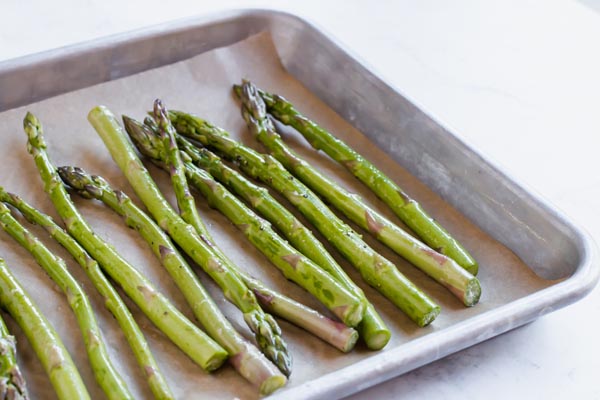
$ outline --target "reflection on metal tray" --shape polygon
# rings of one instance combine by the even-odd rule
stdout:
[[[578,300],[591,290],[598,277],[595,249],[589,238],[549,205],[524,189],[503,173],[480,157],[477,152],[461,141],[379,78],[332,39],[306,21],[290,15],[271,11],[240,11],[209,17],[184,20],[0,63],[0,112],[50,97],[186,59],[209,50],[235,43],[259,32],[268,31],[286,70],[352,125],[362,132],[412,174],[489,235],[512,251],[540,278],[551,281],[546,287],[464,319],[457,319],[447,326],[378,353],[371,353],[356,363],[305,382],[297,382],[272,397],[291,398],[332,398],[344,396],[403,373],[521,325],[558,308]]]

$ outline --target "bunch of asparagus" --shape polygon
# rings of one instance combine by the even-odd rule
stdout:
[[[112,363],[87,294],[69,272],[67,265],[13,217],[11,208],[42,227],[72,255],[86,273],[122,329],[156,399],[174,398],[138,325],[108,278],[112,280],[180,350],[207,371],[217,370],[226,360],[265,396],[282,387],[292,372],[292,356],[273,315],[291,322],[344,352],[351,351],[360,336],[370,350],[383,349],[390,339],[391,332],[359,286],[346,273],[308,228],[264,188],[249,180],[244,174],[280,193],[296,209],[359,271],[366,283],[374,287],[421,327],[433,323],[441,308],[385,258],[365,243],[360,234],[335,215],[325,202],[449,290],[466,306],[476,305],[481,294],[476,262],[454,238],[427,214],[421,206],[361,155],[299,112],[281,96],[266,93],[247,81],[233,87],[249,130],[271,154],[262,154],[232,139],[227,132],[192,114],[167,110],[159,99],[143,122],[123,116],[125,131],[107,107],[94,107],[88,118],[149,213],[142,210],[122,191],[112,188],[105,179],[71,166],[56,168],[49,159],[40,121],[29,112],[23,121],[29,148],[47,192],[67,230],[23,200],[0,187],[0,226],[31,254],[65,294],[77,320],[97,382],[109,398],[132,398],[129,390]],[[89,398],[86,388],[59,337],[0,259],[0,303],[22,327],[47,372],[59,398]],[[86,198],[98,200],[120,215],[126,224],[140,234],[177,285],[203,330],[192,322],[110,245],[98,237],[76,208],[66,188]],[[207,200],[209,205],[224,214],[259,251],[287,278],[314,296],[338,321],[328,317],[272,289],[231,261],[216,243],[199,214],[190,185]],[[337,184],[297,155],[277,132],[271,117],[298,130],[316,150],[322,149],[373,190],[421,240],[407,232]],[[28,398],[24,382],[16,364],[14,340],[0,318],[0,398]],[[180,249],[215,281],[229,301],[239,309],[255,340],[256,347],[237,331],[217,307]],[[125,130],[141,154],[169,173],[177,202],[177,212],[164,198],[127,137]],[[239,171],[226,164],[221,157],[234,162]]]

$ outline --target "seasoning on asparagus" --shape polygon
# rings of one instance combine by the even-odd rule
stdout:
[[[99,106],[90,111],[88,118],[104,142],[112,156],[141,200],[146,206],[158,225],[169,234],[174,241],[198,264],[209,274],[221,288],[225,296],[243,312],[246,323],[259,339],[273,341],[281,334],[281,330],[272,317],[261,309],[254,294],[243,282],[229,264],[225,264],[214,256],[211,250],[213,244],[208,238],[199,236],[192,226],[188,225],[171,207],[164,198],[139,158],[113,114],[103,106]]]
[[[231,160],[235,160],[243,171],[252,177],[262,181],[283,195],[309,219],[317,228],[360,272],[366,282],[375,288],[402,310],[419,326],[426,326],[436,318],[440,311],[438,306],[397,270],[396,266],[376,252],[363,241],[359,235],[343,222],[313,193],[309,189],[296,179],[276,160],[271,156],[258,153],[250,148],[232,139],[228,133],[193,115],[173,110],[170,115],[177,132],[212,148]]]
[[[216,306],[191,268],[164,232],[146,213],[136,206],[126,194],[113,188],[101,177],[87,174],[84,170],[76,167],[59,167],[58,171],[63,181],[83,197],[100,200],[122,217],[126,224],[137,231],[150,246],[153,252],[161,262],[183,294],[198,320],[213,339],[229,352],[231,365],[243,376],[259,388],[274,389],[285,383],[285,379],[273,365],[253,346],[238,333]]]
[[[364,307],[361,301],[344,288],[330,275],[321,269],[311,260],[298,251],[276,233],[268,222],[258,216],[220,184],[206,171],[190,165],[190,169],[194,170],[193,174],[188,174],[188,178],[193,179],[195,187],[207,198],[210,205],[223,213],[234,225],[240,229],[253,245],[265,255],[282,271],[286,278],[295,282],[309,292],[347,324],[351,326],[357,325],[362,319]],[[168,154],[164,158],[157,161],[164,163],[171,171],[180,170],[185,181],[186,169],[180,159],[178,149],[175,142],[175,132],[171,132],[165,140],[165,130],[161,129],[163,154]],[[185,208],[196,208],[193,197],[184,195],[186,191],[179,190],[178,203],[189,203]],[[165,111],[163,111],[164,118],[158,121],[162,125],[171,126]],[[202,226],[195,227],[201,235],[208,233]],[[174,158],[172,154],[179,160],[178,165],[170,161]],[[176,191],[181,185],[175,185]],[[191,225],[195,226],[192,220]]]
[[[281,122],[294,128],[305,137],[315,149],[323,151],[342,165],[367,186],[393,210],[395,214],[427,244],[434,249],[456,261],[460,265],[475,276],[478,271],[478,264],[462,245],[447,232],[443,227],[427,214],[420,204],[403,191],[394,181],[348,145],[297,111],[293,105],[281,96],[258,91],[266,104],[268,112]]]
[[[326,177],[298,155],[285,144],[266,114],[265,104],[254,85],[246,81],[240,86],[235,86],[235,91],[243,104],[243,115],[249,125],[257,127],[253,131],[258,139],[281,164],[312,190],[345,215],[390,248],[444,286],[467,306],[474,306],[480,298],[481,290],[478,279],[450,258],[433,250],[403,230],[363,202],[359,195],[350,193]]]
[[[154,120],[146,118],[144,126],[133,120],[129,119],[127,124],[128,132],[134,143],[142,153],[152,159],[154,163],[166,170],[169,170],[166,164],[161,161],[165,158],[165,148],[158,137],[158,128],[155,124]],[[207,176],[204,171],[198,171],[198,168],[192,163],[192,159],[186,154],[182,152],[181,156],[185,159],[184,165],[186,174],[191,184],[201,190],[205,185],[203,176]],[[293,310],[299,308],[294,304],[300,304],[279,294],[274,293],[267,296],[278,299],[277,302],[280,306],[275,309],[282,312],[288,310]],[[377,341],[381,342],[377,336],[381,332],[377,330],[381,325],[385,330],[383,334],[386,343],[389,338],[389,332],[383,323],[375,327],[374,323],[369,325],[370,329],[367,333],[371,344],[379,345],[382,343],[373,343]],[[240,269],[239,272],[248,286],[252,288],[254,292],[266,293],[269,289],[265,287],[257,287],[255,280],[250,277]],[[291,315],[289,316],[278,314],[281,317],[288,320],[292,319],[297,320],[299,316]],[[347,343],[341,348],[335,344],[334,345],[344,351],[350,350]],[[303,226],[292,216],[293,220],[304,230],[310,232]],[[321,328],[312,332],[317,335],[321,335],[323,331]],[[266,296],[257,296],[262,305]],[[286,211],[290,215],[279,203],[275,203],[278,207]],[[304,313],[300,308],[296,314],[300,315]],[[329,334],[321,339],[328,341]],[[310,330],[312,325],[306,325],[307,330]],[[179,135],[177,140],[185,140]],[[349,339],[353,335],[344,335]],[[323,316],[319,321],[326,321]],[[209,235],[209,231],[204,233]],[[292,235],[297,237],[302,235]],[[324,252],[325,250],[320,246]]]
[[[0,400],[24,400],[29,399],[25,380],[17,363],[16,356],[16,342],[15,337],[11,335],[3,319],[0,317]]]
[[[196,166],[207,171],[217,180],[244,200],[284,234],[291,244],[311,259],[326,271],[348,290],[361,299],[366,306],[364,316],[357,328],[360,335],[370,350],[378,350],[384,347],[388,342],[392,334],[371,303],[367,300],[362,290],[353,282],[320,242],[307,227],[302,224],[294,215],[269,194],[268,190],[255,184],[233,169],[224,164],[219,157],[205,148],[197,148],[181,135],[177,135],[177,141],[182,152],[184,152]],[[194,174],[193,168],[188,168],[187,174]],[[195,179],[190,179],[190,183],[194,184]]]
[[[82,169],[74,167],[59,167],[59,172],[64,181],[84,197],[98,199],[122,216],[128,225],[137,230],[152,247],[155,253],[169,270],[178,286],[191,286],[193,281],[197,280],[190,267],[168,237],[153,220],[141,210],[122,192],[112,189],[105,180],[98,176],[86,174]],[[271,310],[274,314],[291,322],[313,333],[343,351],[350,351],[356,342],[357,334],[355,330],[332,320],[309,308],[267,287],[246,273],[242,273],[242,279],[255,294],[262,305]],[[220,344],[229,351],[232,358],[236,358],[235,354],[246,352],[247,343],[237,332],[228,330],[233,329],[208,296],[202,303],[201,297],[189,289],[181,289],[184,294],[189,291],[190,298],[197,296],[198,300],[191,301],[193,310],[200,322],[210,325],[207,329],[210,335],[222,336]],[[243,360],[240,366],[242,371],[260,371],[252,357],[240,356],[236,357]],[[243,339],[244,346],[240,345],[241,351],[236,351],[235,343]],[[170,254],[169,249],[174,253],[164,259],[161,255],[166,252]]]
[[[7,192],[0,186],[0,201],[8,204],[15,208],[30,222],[42,227],[62,246],[73,256],[84,270],[98,291],[105,300],[104,305],[115,318],[131,348],[138,363],[141,368],[153,394],[156,399],[165,400],[174,398],[164,376],[161,371],[140,328],[122,299],[101,270],[97,262],[66,232],[49,216],[39,211],[15,194]]]
[[[175,132],[168,117],[166,109],[159,98],[154,101],[154,118],[157,123],[161,143],[165,151],[165,157],[163,161],[167,164],[178,205],[180,214],[184,221],[194,227],[199,235],[203,235],[214,243],[213,239],[208,232],[198,213],[194,198],[190,192],[184,169],[175,140]],[[281,335],[274,337],[275,340],[271,341],[261,335],[257,337],[258,344],[264,352],[287,377],[291,374],[292,358],[288,351],[286,343]],[[211,247],[214,254],[225,263],[229,260],[216,244]]]
[[[80,243],[114,281],[122,287],[125,292],[160,330],[187,355],[205,370],[211,371],[219,367],[227,357],[227,352],[185,317],[162,293],[158,292],[146,278],[116,252],[113,248],[96,235],[75,207],[47,153],[41,125],[33,114],[27,113],[24,122],[24,127],[28,137],[28,150],[32,155],[44,183],[44,188],[64,222],[68,232]]]
[[[8,207],[0,201],[0,226],[23,247],[34,256],[37,262],[58,286],[65,295],[78,323],[88,355],[89,361],[97,382],[109,399],[133,399],[126,384],[111,362],[106,346],[92,307],[86,294],[76,280],[69,272],[63,259],[55,255],[35,236],[21,225],[17,220],[13,218]]]
[[[0,306],[8,312],[21,328],[25,334],[51,382],[59,400],[89,400],[90,396],[72,359],[60,338],[50,323],[43,315],[36,305],[10,271],[4,260],[0,258]]]

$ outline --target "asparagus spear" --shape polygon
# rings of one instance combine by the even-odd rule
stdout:
[[[87,174],[84,170],[74,167],[59,167],[58,171],[64,182],[76,190],[78,194],[86,198],[93,198],[103,202],[122,217],[127,225],[139,232],[174,280],[193,310],[195,316],[209,334],[224,348],[228,351],[231,363],[238,372],[256,386],[267,389],[279,387],[285,383],[285,378],[262,355],[258,350],[244,339],[231,325],[214,303],[186,261],[167,236],[146,213],[137,207],[125,193],[115,190],[101,177]]]
[[[81,332],[83,337],[89,360],[97,382],[109,399],[133,399],[125,383],[118,372],[112,364],[92,307],[87,296],[74,277],[70,274],[64,261],[59,257],[53,254],[37,237],[32,234],[13,218],[7,206],[0,202],[0,226],[9,234],[23,247],[33,255],[37,262],[64,293],[71,308],[76,317]]]
[[[296,217],[269,194],[268,190],[253,183],[233,169],[224,164],[219,157],[205,148],[198,148],[182,136],[178,135],[177,141],[181,149],[197,167],[207,170],[216,179],[238,195],[279,229],[294,246],[334,277],[337,281],[363,301],[366,306],[363,319],[358,326],[359,333],[369,349],[378,350],[384,347],[389,341],[391,333],[373,306],[366,298],[362,290],[353,282],[310,230],[301,223]],[[193,173],[191,168],[188,168],[188,173]],[[192,179],[192,184],[196,181]]]
[[[46,191],[64,222],[68,232],[95,258],[103,269],[128,295],[160,330],[195,362],[208,372],[220,367],[227,357],[226,351],[192,323],[163,295],[155,289],[147,279],[124,259],[109,245],[96,235],[75,207],[47,154],[41,124],[33,114],[27,113],[24,122],[24,127],[28,137],[28,150],[32,155],[42,178]]]
[[[268,222],[258,216],[220,184],[206,171],[190,165],[190,169],[194,170],[194,174],[188,174],[188,178],[193,179],[195,187],[207,198],[209,203],[223,213],[235,226],[239,228],[255,247],[268,257],[284,274],[286,278],[293,281],[311,293],[348,325],[353,326],[359,323],[364,313],[364,308],[362,302],[344,288],[326,272],[275,233]],[[196,209],[195,203],[192,196],[185,196],[189,191],[185,177],[186,169],[181,161],[175,139],[175,133],[167,116],[166,110],[162,109],[158,119],[162,138],[162,148],[167,156],[157,161],[164,163],[169,169],[173,177],[173,171],[179,171],[186,186],[181,190],[184,185],[174,185],[179,204],[188,203],[186,207]],[[207,234],[206,227],[194,225],[194,221],[188,221],[201,234]]]
[[[76,189],[79,194],[87,198],[95,198],[103,202],[124,218],[127,223],[142,234],[147,242],[151,244],[155,253],[170,270],[180,288],[188,286],[197,279],[184,259],[168,237],[159,227],[122,192],[113,190],[101,177],[89,175],[79,168],[69,167],[59,167],[59,173],[65,182]],[[240,270],[242,279],[255,294],[263,306],[275,310],[275,314],[315,333],[343,351],[349,351],[356,340],[356,332],[351,328],[342,329],[339,324],[325,317],[313,310],[266,287],[259,281]],[[207,326],[210,334],[214,334],[216,340],[224,340],[220,344],[230,352],[231,357],[235,358],[236,346],[229,346],[228,343],[238,343],[237,339],[245,342],[236,331],[230,332],[230,324],[218,310],[209,296],[201,303],[201,296],[190,291],[189,298],[199,298],[191,302],[202,306],[192,306],[198,319]],[[253,366],[251,357],[237,356],[241,359],[248,358],[242,365],[241,371],[258,371],[260,366]],[[174,256],[166,258],[160,257],[169,250],[173,251]],[[185,293],[190,289],[181,289]],[[242,351],[247,351],[241,345]],[[276,307],[271,306],[275,301]],[[230,339],[230,335],[237,336]]]
[[[449,234],[446,230],[427,214],[420,204],[410,197],[390,178],[348,145],[297,111],[292,104],[281,96],[258,91],[266,104],[268,112],[281,122],[294,128],[305,137],[310,144],[317,150],[322,150],[336,161],[340,163],[367,186],[394,211],[397,216],[423,240],[426,244],[454,260],[473,275],[478,273],[478,264],[460,243]]]
[[[324,176],[285,144],[266,114],[265,104],[252,83],[244,82],[242,86],[236,86],[235,91],[242,101],[242,113],[250,128],[273,156],[306,185],[343,213],[351,220],[368,231],[376,238],[444,286],[467,306],[473,306],[478,302],[481,292],[479,281],[474,276],[459,265],[452,259],[435,251],[413,237],[363,202],[358,195],[350,193]]]
[[[253,331],[258,342],[262,340],[272,343],[280,337],[280,330],[273,317],[265,313],[260,307],[254,294],[243,282],[232,268],[233,264],[224,263],[213,255],[211,248],[213,244],[208,238],[199,236],[193,227],[184,222],[164,198],[144,166],[138,157],[113,114],[103,106],[99,106],[90,111],[88,118],[104,142],[117,164],[124,173],[131,185],[159,226],[168,233],[171,237],[189,256],[209,274],[222,289],[225,296],[244,313],[244,318],[249,328]]]
[[[348,352],[353,349],[358,338],[358,334],[356,330],[342,323],[335,321],[308,307],[263,285],[263,283],[244,272],[240,275],[244,281],[254,293],[264,309],[271,313],[280,317],[313,334],[343,352]]]
[[[440,311],[439,306],[423,293],[398,271],[395,265],[377,253],[364,242],[359,235],[343,222],[313,193],[309,189],[287,172],[283,166],[271,156],[258,153],[229,137],[228,133],[195,116],[181,112],[171,111],[170,116],[176,129],[179,133],[214,149],[228,158],[237,161],[240,168],[249,175],[262,181],[282,194],[310,220],[321,232],[361,273],[366,282],[374,287],[408,315],[418,326],[426,326],[436,318]]]
[[[390,332],[374,309],[372,305],[366,301],[362,292],[347,276],[308,229],[301,224],[292,214],[268,194],[266,190],[258,187],[233,170],[223,172],[224,165],[218,162],[222,168],[214,169],[217,179],[226,184],[228,179],[223,179],[224,175],[231,176],[241,183],[242,190],[235,190],[238,194],[247,199],[249,195],[255,201],[248,201],[253,206],[262,205],[262,210],[276,226],[286,233],[289,240],[302,251],[304,247],[312,251],[311,259],[316,262],[320,260],[330,260],[331,269],[338,268],[330,274],[367,305],[363,319],[359,325],[359,332],[363,335],[369,348],[374,349],[381,349],[389,340]],[[130,120],[127,125],[130,136],[140,151],[164,169],[168,169],[166,165],[160,161],[163,157],[164,149],[157,137],[158,128],[152,119],[145,119],[145,126]],[[187,159],[185,163],[186,172],[192,185],[199,182],[203,186],[201,177],[192,162],[194,157],[199,155],[201,151],[209,153],[206,149],[197,149],[184,138],[177,134],[177,141],[181,144],[181,148],[190,154],[182,153],[182,157]],[[286,304],[285,308],[279,307],[274,310],[283,310],[292,309],[294,301],[275,293],[266,293],[270,289],[253,287],[252,278],[240,271],[245,282],[256,294],[258,290],[263,295],[257,296],[263,306],[267,306],[263,302],[265,298],[276,298],[278,304]],[[310,331],[327,342],[331,335],[321,336],[322,329]],[[277,314],[283,318],[290,320],[298,317]],[[347,345],[340,347],[333,343],[332,344],[344,351],[350,350]],[[211,153],[212,160],[218,160],[217,156]],[[313,244],[305,244],[312,239]],[[317,321],[325,321],[323,317]]]
[[[196,230],[198,234],[207,238],[211,243],[215,242],[208,232],[198,213],[193,196],[190,192],[182,163],[174,136],[175,132],[168,118],[166,109],[159,98],[154,101],[154,117],[158,124],[158,130],[165,152],[165,159],[169,166],[169,170],[179,209],[182,219]],[[287,377],[291,374],[292,360],[283,337],[279,334],[272,341],[261,335],[257,336],[257,343],[264,352]],[[224,263],[229,263],[230,261],[216,244],[210,248],[216,256]]]
[[[10,333],[3,319],[0,317],[0,400],[25,400],[29,398],[25,381],[22,375],[16,359],[16,353],[15,338]]]
[[[105,276],[96,262],[71,236],[55,223],[51,217],[42,213],[27,203],[17,195],[7,192],[0,186],[0,200],[16,208],[29,221],[42,227],[73,256],[84,270],[98,291],[105,300],[104,304],[116,319],[124,334],[147,380],[154,397],[161,400],[172,399],[173,397],[167,382],[154,358],[142,332],[124,302]]]
[[[60,338],[52,326],[39,310],[36,305],[10,271],[4,260],[0,258],[0,304],[15,320],[24,332],[33,348],[52,384],[59,399],[69,400],[76,399],[84,400],[90,397],[75,365]]]

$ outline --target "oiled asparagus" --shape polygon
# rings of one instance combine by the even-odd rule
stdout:
[[[242,101],[242,112],[246,121],[258,139],[281,164],[312,190],[323,198],[354,222],[370,233],[376,238],[438,282],[444,286],[467,306],[473,306],[478,302],[481,292],[479,281],[474,276],[459,265],[452,259],[435,251],[413,237],[372,208],[365,204],[358,195],[352,194],[323,175],[286,145],[267,116],[265,104],[254,85],[246,81],[240,86],[235,86],[235,92]]]
[[[84,170],[74,167],[58,167],[61,178],[79,194],[87,198],[92,198],[100,200],[122,217],[127,225],[139,232],[174,280],[193,310],[195,316],[209,334],[222,346],[228,351],[232,365],[238,372],[252,383],[260,388],[276,388],[278,384],[284,385],[285,380],[272,364],[267,361],[258,350],[243,338],[231,325],[212,300],[191,268],[161,228],[143,211],[137,207],[125,193],[112,189],[108,183],[101,177],[87,174]]]
[[[50,323],[43,315],[36,305],[10,271],[4,260],[0,258],[0,304],[12,317],[23,330],[52,384],[58,398],[62,400],[70,400],[74,399],[89,400],[90,396],[72,359],[60,338]]]
[[[297,111],[293,105],[281,96],[258,91],[265,102],[269,113],[282,123],[291,126],[304,136],[315,149],[323,151],[336,161],[341,164],[368,187],[394,211],[397,216],[421,238],[429,246],[454,260],[473,275],[478,273],[478,264],[462,245],[447,232],[443,227],[427,214],[420,204],[403,191],[394,181],[348,145]]]
[[[344,322],[350,326],[357,325],[362,319],[364,307],[360,300],[351,294],[327,273],[274,232],[269,223],[258,216],[220,184],[206,171],[191,165],[188,168],[193,170],[193,174],[187,174],[188,179],[193,179],[195,187],[207,198],[210,205],[223,213],[234,225],[240,229],[253,245],[269,258],[283,273],[288,279],[293,281],[311,293]],[[185,180],[186,169],[180,159],[178,149],[175,143],[175,132],[171,132],[166,139],[165,129],[161,129],[162,133],[162,147],[168,156],[158,161],[166,164],[170,171],[180,171]],[[190,190],[181,190],[182,185],[176,185],[175,191],[180,193],[177,198],[179,203],[188,203],[185,208],[196,208],[193,197],[184,195]],[[165,112],[159,126],[171,124]],[[200,226],[196,226],[190,221],[200,234],[207,234],[206,229]],[[177,157],[178,163],[170,162]]]
[[[436,318],[440,311],[439,306],[400,273],[394,264],[377,253],[363,241],[359,235],[343,222],[313,193],[309,189],[296,179],[276,160],[272,156],[261,154],[232,139],[228,133],[193,115],[172,110],[170,116],[177,132],[214,149],[225,157],[236,161],[241,169],[249,175],[262,181],[283,195],[309,219],[315,226],[360,272],[365,281],[378,290],[411,318],[418,326],[426,326]]]
[[[193,227],[187,224],[172,208],[163,196],[152,179],[149,173],[139,159],[132,145],[127,139],[123,130],[112,113],[106,108],[101,105],[91,110],[88,115],[88,119],[104,142],[115,161],[126,177],[138,196],[146,206],[158,225],[199,265],[209,274],[221,288],[225,296],[244,313],[244,319],[257,338],[261,340],[277,340],[281,332],[273,317],[263,311],[260,307],[254,294],[244,283],[229,264],[224,263],[213,255],[211,248],[213,244],[208,238],[199,236]]]
[[[332,275],[350,291],[354,291],[355,295],[363,300],[367,305],[363,319],[358,327],[370,349],[380,349],[386,344],[390,336],[390,332],[372,306],[364,298],[364,294],[347,276],[308,229],[301,224],[291,213],[269,195],[267,191],[253,184],[232,169],[228,171],[236,175],[242,184],[238,189],[242,188],[241,197],[246,198],[257,193],[265,196],[263,203],[262,198],[256,197],[254,202],[250,202],[253,207],[264,204],[262,211],[279,228],[286,233],[291,243],[301,250],[305,248],[312,250],[313,260],[331,260],[332,268],[339,268]],[[142,125],[130,119],[127,124],[129,135],[140,151],[165,170],[170,170],[165,164],[159,161],[164,158],[164,147],[158,137],[158,127],[152,119],[147,118]],[[299,304],[265,287],[255,287],[254,280],[242,271],[238,271],[246,283],[255,293],[259,292],[263,295],[257,296],[263,307],[265,298],[276,298],[279,307],[275,308],[277,315],[289,321],[296,320],[305,312],[295,304]],[[186,151],[190,151],[190,154],[182,153],[189,182],[193,185],[197,183],[203,187],[202,179],[193,163],[193,158],[200,155],[193,153],[197,149],[184,138],[177,134],[177,140]],[[312,324],[300,325],[327,342],[329,337],[335,337],[328,333],[329,327],[312,329]],[[224,183],[223,175],[230,175],[218,169],[214,169],[217,174],[216,178]],[[330,343],[344,351],[349,351],[347,343],[341,347],[337,344],[340,340],[336,339],[336,343]],[[327,322],[330,320],[323,317],[315,321]],[[344,334],[344,338],[352,338],[351,334]],[[294,315],[283,315],[296,310]],[[214,160],[219,158],[211,153]],[[336,274],[344,276],[339,279]],[[333,334],[339,335],[334,329]],[[300,244],[300,248],[295,244]]]
[[[70,306],[77,320],[87,352],[89,361],[97,382],[109,399],[134,399],[126,384],[122,379],[119,372],[114,367],[109,355],[91,304],[86,294],[78,283],[68,270],[64,260],[54,254],[34,235],[22,226],[11,214],[9,209],[4,203],[0,202],[0,226],[34,257],[37,262],[57,285],[65,295]]]
[[[183,165],[175,140],[175,133],[168,117],[166,109],[159,98],[154,101],[154,118],[157,123],[159,136],[165,154],[164,161],[168,168],[182,219],[196,229],[197,233],[204,236],[213,243],[215,242],[208,232],[198,213],[193,196],[190,192]],[[292,357],[288,350],[285,341],[281,335],[274,335],[270,338],[263,337],[266,335],[256,335],[257,342],[267,357],[287,376],[291,375]],[[230,261],[215,243],[211,248],[214,254],[224,263],[229,263]],[[237,266],[232,265],[232,269],[237,270]]]
[[[146,278],[123,258],[109,245],[97,236],[78,211],[72,202],[54,166],[48,156],[40,122],[33,114],[27,113],[24,122],[24,127],[28,137],[28,150],[33,157],[43,182],[45,190],[65,224],[67,230],[88,252],[96,260],[102,268],[127,294],[160,330],[195,362],[208,372],[220,367],[227,357],[227,352],[185,317],[166,297],[156,290]]]
[[[17,363],[16,356],[16,342],[15,338],[9,331],[3,319],[0,317],[0,400],[24,400],[29,399],[25,380]]]
[[[126,338],[147,381],[154,396],[158,400],[165,400],[174,398],[164,376],[161,371],[140,328],[122,299],[101,270],[97,262],[66,232],[49,216],[41,212],[23,200],[20,196],[7,192],[0,186],[0,201],[8,204],[15,208],[29,221],[42,227],[62,246],[72,255],[84,270],[100,294],[105,300],[105,306],[115,318]]]
[[[291,244],[311,259],[336,279],[347,289],[363,300],[366,307],[364,316],[357,328],[360,335],[369,349],[378,350],[386,346],[391,336],[390,331],[371,303],[366,299],[363,292],[349,277],[309,229],[305,226],[288,210],[269,194],[268,190],[255,184],[233,169],[224,164],[219,157],[205,148],[197,148],[182,136],[178,134],[177,141],[181,150],[189,156],[192,163],[208,172],[216,179],[244,200],[254,209],[275,226],[284,234]],[[187,174],[193,174],[193,170],[188,168]],[[196,179],[191,179],[192,185]]]

